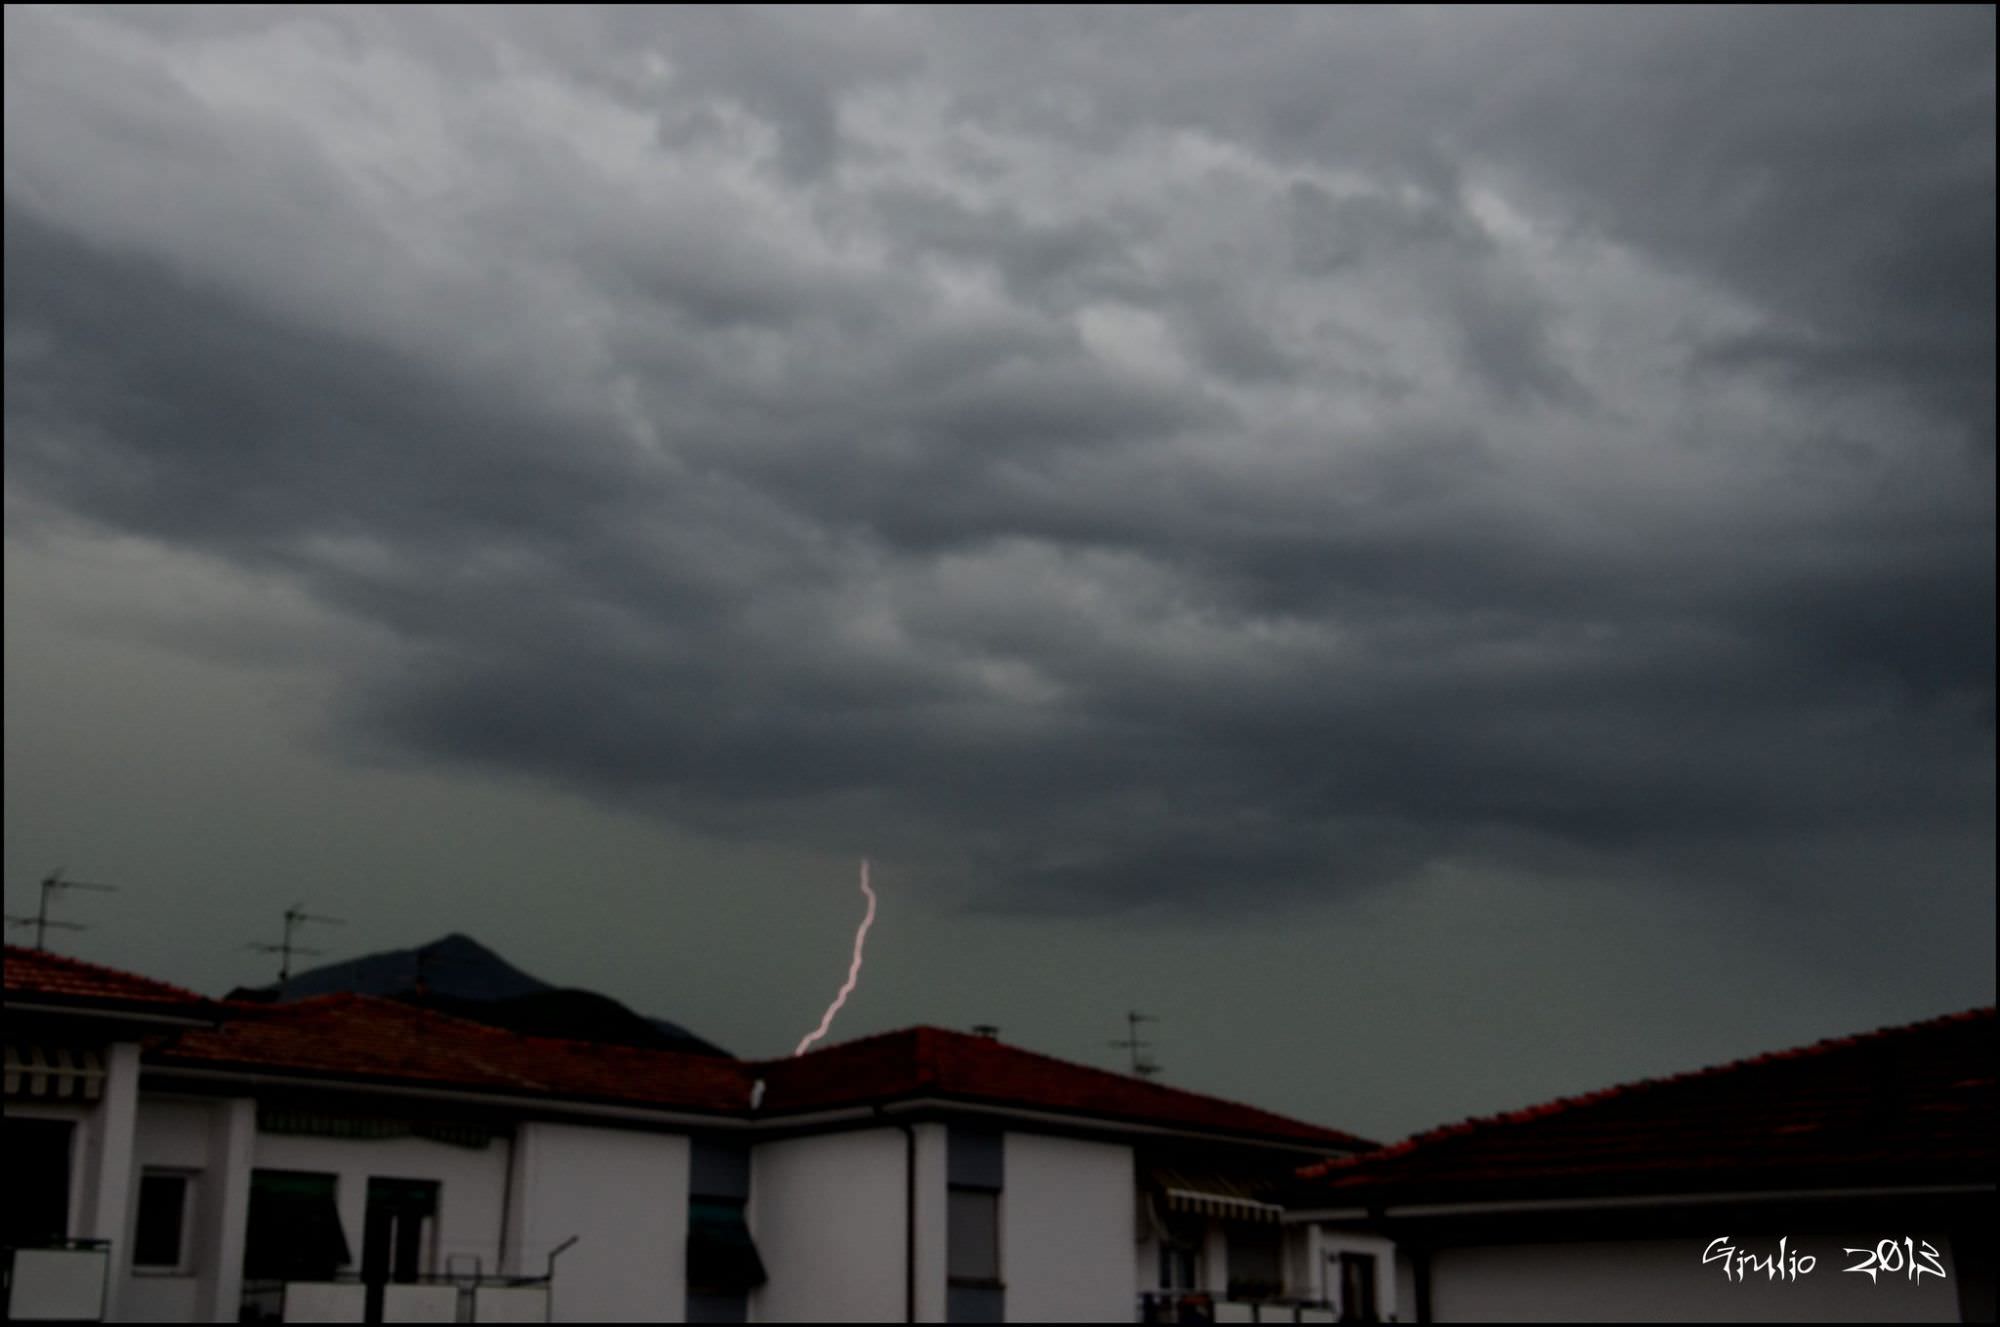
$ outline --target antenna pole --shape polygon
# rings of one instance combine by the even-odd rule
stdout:
[[[1161,1072],[1161,1066],[1145,1057],[1143,1053],[1151,1044],[1140,1037],[1139,1023],[1157,1021],[1157,1017],[1136,1011],[1128,1011],[1127,1016],[1129,1033],[1127,1038],[1110,1042],[1113,1047],[1130,1050],[1131,1058],[1131,1072],[1142,1079]]]
[[[345,924],[343,919],[307,913],[301,901],[283,912],[283,938],[279,944],[257,943],[249,947],[260,952],[278,953],[281,957],[281,968],[279,976],[280,997],[286,984],[289,980],[293,955],[316,955],[322,951],[296,944],[294,940],[294,932],[299,925],[308,922],[327,924]]]
[[[116,892],[117,886],[62,879],[64,869],[59,867],[41,881],[36,914],[32,917],[9,915],[6,919],[11,926],[33,926],[35,931],[34,950],[46,951],[46,931],[50,929],[77,930],[88,929],[84,924],[48,918],[48,912],[51,895],[63,889],[79,889],[103,892]]]

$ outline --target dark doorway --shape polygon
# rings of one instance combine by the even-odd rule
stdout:
[[[44,1247],[62,1241],[68,1234],[72,1123],[66,1121],[6,1116],[5,1137],[10,1192],[6,1206],[6,1242],[9,1247]]]
[[[435,1181],[382,1178],[369,1178],[362,1252],[362,1277],[366,1287],[365,1321],[383,1322],[384,1287],[390,1283],[415,1283],[425,1274],[431,1225],[437,1213],[440,1184]]]

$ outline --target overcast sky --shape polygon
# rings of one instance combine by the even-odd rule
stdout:
[[[61,897],[59,949],[214,991],[267,976],[280,910],[297,900],[347,921],[309,937],[333,958],[466,931],[547,980],[592,986],[751,1056],[787,1053],[844,976],[865,853],[882,897],[866,970],[833,1040],[902,1025],[996,1023],[1017,1044],[1110,1066],[1127,1008],[1149,1011],[1168,1081],[1378,1135],[1994,999],[1995,19],[1993,9],[1579,10],[191,10],[10,7],[6,16],[6,904],[22,912],[51,867],[123,890]]]

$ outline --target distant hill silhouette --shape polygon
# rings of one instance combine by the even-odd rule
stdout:
[[[456,932],[416,948],[381,952],[323,966],[291,976],[280,991],[278,985],[232,990],[231,999],[286,1001],[342,992],[394,998],[493,1026],[529,1034],[670,1050],[728,1058],[728,1052],[669,1021],[644,1017],[608,996],[581,989],[555,987],[523,972],[467,935]]]

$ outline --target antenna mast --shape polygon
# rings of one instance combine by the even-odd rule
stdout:
[[[50,928],[79,931],[89,928],[84,924],[48,918],[48,911],[51,895],[66,888],[105,892],[117,892],[117,886],[62,879],[64,869],[59,867],[41,881],[37,913],[32,917],[22,915],[8,914],[6,920],[9,926],[33,926],[35,930],[34,950],[41,951],[46,949],[45,939],[46,931]]]
[[[1127,1016],[1129,1033],[1127,1038],[1108,1043],[1115,1048],[1128,1049],[1131,1055],[1131,1073],[1143,1079],[1161,1073],[1163,1067],[1146,1057],[1144,1053],[1153,1044],[1142,1039],[1139,1034],[1139,1023],[1159,1021],[1156,1017],[1136,1011],[1128,1011]]]
[[[281,954],[281,970],[279,975],[280,995],[289,979],[293,955],[319,955],[323,951],[293,943],[293,934],[298,925],[308,922],[327,924],[344,924],[344,920],[305,912],[302,902],[293,905],[284,912],[283,940],[278,944],[254,943],[248,947],[260,952]]]

